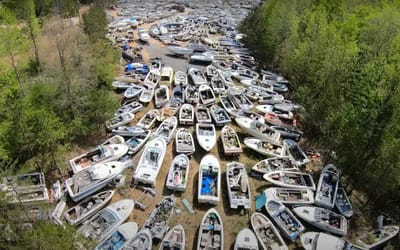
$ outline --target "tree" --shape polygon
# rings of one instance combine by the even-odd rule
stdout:
[[[104,39],[106,34],[106,29],[108,22],[104,11],[102,6],[98,4],[96,4],[91,7],[89,11],[83,15],[84,26],[84,30],[85,32],[89,37],[92,42],[96,41],[100,39]]]

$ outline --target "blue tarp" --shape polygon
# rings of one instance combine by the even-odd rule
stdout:
[[[256,211],[258,211],[262,209],[265,205],[267,200],[266,194],[264,192],[259,195],[254,197],[256,204]]]

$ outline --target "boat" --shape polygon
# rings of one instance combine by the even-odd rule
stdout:
[[[272,144],[268,142],[255,138],[245,138],[244,140],[244,144],[249,148],[259,153],[268,157],[280,157],[284,156],[286,152],[285,151],[284,147],[281,145]]]
[[[147,141],[149,139],[151,132],[150,130],[145,130],[145,133],[134,135],[125,142],[125,143],[129,148],[129,153],[132,154],[133,154],[139,151]]]
[[[101,210],[97,214],[86,221],[78,228],[77,232],[81,234],[85,237],[96,242],[101,242],[110,236],[112,232],[120,226],[124,221],[128,219],[134,208],[134,201],[130,199],[124,199],[112,204],[105,208]]]
[[[175,157],[174,158],[171,164],[167,177],[166,183],[166,187],[171,190],[178,191],[185,191],[187,185],[189,172],[190,162],[188,157],[184,154],[180,154]]]
[[[213,124],[200,123],[196,123],[196,136],[199,144],[205,151],[209,151],[215,146],[216,142],[216,132],[215,128]]]
[[[112,82],[112,87],[113,87],[118,90],[118,89],[121,90],[125,90],[133,85],[133,83],[132,82],[128,82],[116,80]]]
[[[86,220],[102,208],[109,202],[114,194],[114,190],[107,190],[102,192],[95,194],[83,200],[73,207],[64,212],[64,217],[67,222],[72,226],[77,225],[81,223]]]
[[[214,58],[214,56],[209,52],[203,52],[201,53],[193,53],[190,57],[190,62],[197,62],[211,64]]]
[[[198,69],[193,67],[189,68],[188,69],[188,74],[192,82],[195,86],[206,85],[208,84],[207,80],[203,73]]]
[[[212,77],[210,83],[211,81],[211,86],[214,93],[218,95],[224,94],[226,93],[226,89],[224,84],[221,78],[217,75]]]
[[[124,144],[125,142],[125,138],[122,136],[118,135],[114,135],[110,137],[101,144],[102,146],[106,145],[115,144]]]
[[[261,249],[268,250],[266,249],[277,250],[289,250],[286,244],[282,238],[279,232],[274,225],[268,218],[268,217],[261,213],[256,212],[251,215],[251,225],[254,231],[261,246]]]
[[[163,60],[161,58],[157,57],[156,58],[152,58],[150,64],[150,72],[153,70],[158,70],[158,72],[160,72],[163,64]],[[152,71],[154,72],[156,72],[156,71]]]
[[[190,85],[185,88],[185,98],[187,103],[191,103],[193,104],[198,103],[200,99],[199,100],[199,93],[196,87]]]
[[[169,87],[165,85],[159,85],[159,86],[155,91],[155,107],[158,108],[162,107],[163,106],[168,102],[170,97],[169,96]]]
[[[121,249],[123,245],[134,237],[138,230],[138,226],[136,222],[128,222],[119,226],[116,230],[112,232],[110,236],[99,244],[95,249],[96,250],[107,250],[111,249],[116,250]]]
[[[116,135],[122,136],[126,136],[128,137],[132,136],[141,135],[146,133],[146,129],[145,131],[142,127],[136,126],[121,126],[112,130],[112,133]]]
[[[127,250],[152,250],[153,243],[152,242],[152,236],[149,230],[147,229],[143,229],[133,236],[133,238],[125,243],[122,247],[122,249]]]
[[[161,240],[166,234],[169,227],[168,222],[173,212],[175,204],[175,200],[176,200],[174,196],[165,196],[156,206],[149,215],[144,223],[143,229],[149,229],[153,239]]]
[[[296,127],[284,125],[272,125],[271,128],[272,129],[280,133],[282,138],[285,139],[290,139],[295,141],[299,141],[301,138],[303,134],[303,132],[296,128]]]
[[[314,193],[312,190],[308,189],[286,188],[276,187],[267,188],[264,192],[266,195],[267,199],[272,199],[280,202],[286,205],[310,205],[314,203]]]
[[[134,101],[120,107],[114,115],[117,116],[126,113],[130,113],[134,114],[141,110],[143,107],[144,106],[140,103],[136,101]]]
[[[263,122],[265,121],[260,119],[254,120],[250,118],[246,117],[238,117],[234,119],[239,126],[239,127],[244,130],[244,132],[264,141],[268,142],[275,145],[281,145],[280,138],[280,133],[273,130],[267,125]]]
[[[194,107],[190,104],[186,103],[182,105],[179,111],[179,123],[183,125],[190,125],[194,123]]]
[[[156,121],[160,119],[160,115],[158,110],[154,109],[145,113],[143,117],[137,122],[137,126],[147,130],[152,128],[154,125]]]
[[[186,86],[188,85],[188,78],[185,72],[181,71],[177,71],[176,73],[175,71],[174,79],[174,83],[175,85]]]
[[[232,77],[231,76],[231,71],[229,70],[223,71],[219,69],[218,70],[219,75],[224,83],[224,84],[227,88],[235,86],[235,82],[234,84]]]
[[[198,203],[207,203],[215,205],[219,203],[220,199],[221,179],[221,172],[220,165],[218,160],[215,156],[211,154],[206,154],[208,155],[203,156],[199,165],[198,194]]]
[[[111,144],[99,146],[89,151],[70,160],[69,159],[69,164],[74,174],[75,174],[89,167],[99,163],[102,163],[116,160],[120,158],[128,152],[128,146],[121,144]]]
[[[265,113],[264,118],[267,123],[272,126],[279,126],[284,127],[282,126],[291,127],[296,127],[296,119],[286,119],[278,116],[277,114],[269,112],[270,113]]]
[[[199,93],[200,99],[204,106],[205,105],[210,105],[216,102],[216,98],[214,93],[211,87],[207,85],[200,85],[199,88]]]
[[[242,209],[251,209],[251,200],[250,202],[251,196],[250,189],[248,177],[246,169],[244,165],[238,162],[231,162],[226,164],[226,174],[228,193],[229,200],[230,204],[230,208],[235,209],[241,208]]]
[[[179,224],[178,224],[168,231],[168,232],[163,239],[160,245],[160,250],[167,250],[171,249],[176,250],[185,250],[185,240],[186,240],[184,228]]]
[[[275,109],[288,112],[288,111],[293,112],[300,109],[305,109],[301,105],[290,102],[292,101],[286,100],[281,102],[273,104]]]
[[[310,189],[315,192],[315,184],[311,175],[305,173],[290,171],[282,170],[279,170],[275,171],[269,172],[263,175],[263,178],[267,181],[277,186],[286,187],[304,189]]]
[[[176,152],[178,153],[182,153],[190,155],[190,154],[194,153],[195,149],[194,141],[193,137],[191,133],[188,129],[183,128],[179,128],[177,131],[175,140],[176,146]]]
[[[225,110],[218,105],[216,104],[215,104],[210,107],[210,113],[217,127],[218,126],[223,126],[231,122],[230,116],[228,114]]]
[[[243,93],[244,92],[236,93],[229,91],[228,90],[229,94],[228,96],[235,105],[235,106],[244,111],[250,111],[252,110],[254,105],[253,104]]]
[[[180,56],[189,55],[193,53],[193,50],[189,48],[185,48],[180,46],[168,46],[167,48],[168,52],[174,55]]]
[[[300,236],[300,240],[302,245],[305,250],[365,250],[365,248],[361,248],[354,245],[342,239],[332,235],[320,232],[306,232]]]
[[[293,208],[293,212],[300,218],[306,222],[316,227],[329,233],[335,234],[339,236],[344,236],[347,232],[347,221],[345,217],[325,208],[310,206],[298,206]]]
[[[111,119],[107,121],[106,122],[105,124],[107,129],[110,130],[111,130],[117,127],[125,125],[131,122],[135,117],[136,116],[132,113],[124,113],[119,115],[118,115]]]
[[[258,162],[253,166],[252,170],[263,174],[269,173],[275,171],[285,170],[288,171],[297,171],[299,170],[292,160],[289,157],[285,156],[281,156],[279,157],[268,158]]]
[[[139,97],[139,101],[143,103],[149,103],[152,99],[154,95],[155,89],[153,88],[148,88],[150,87],[146,88],[142,91],[142,92]]]
[[[127,99],[131,99],[141,95],[144,89],[144,87],[139,85],[134,84],[130,84],[132,85],[126,89],[124,93],[124,97]]]
[[[271,200],[267,200],[265,206],[267,212],[271,218],[275,223],[278,227],[283,236],[284,237],[293,242],[299,235],[299,234],[305,230],[304,226],[301,223],[286,206],[281,203],[277,201]]]
[[[273,113],[280,118],[289,120],[294,118],[294,114],[290,111],[285,111],[278,109],[276,109],[274,105],[270,105],[266,104],[268,105],[258,105],[254,108],[257,108],[255,109],[262,113]]]
[[[249,69],[246,69],[242,68],[237,70],[232,70],[232,77],[233,77],[239,80],[239,81],[244,80],[249,80],[258,79],[259,75],[258,73]]]
[[[75,174],[70,178],[65,181],[65,186],[71,199],[77,202],[90,195],[96,192],[107,185],[118,175],[125,169],[124,164],[121,162],[111,161],[113,162],[99,163],[89,167]]]
[[[218,72],[217,68],[213,65],[208,65],[206,68],[206,74],[208,78],[212,78],[212,77],[220,75],[218,73]]]
[[[144,80],[143,85],[150,89],[155,89],[158,85],[160,81],[161,75],[160,76],[160,71],[157,67],[157,69],[151,69],[147,74]]]
[[[221,139],[224,151],[225,154],[230,155],[235,154],[239,154],[243,152],[240,142],[239,138],[236,132],[233,128],[226,125],[222,128],[221,133]]]
[[[171,116],[171,117],[166,118],[160,125],[157,129],[154,134],[154,136],[162,138],[166,141],[167,145],[170,142],[173,137],[173,136],[178,124],[177,118],[175,116]]]
[[[172,67],[168,66],[163,66],[161,70],[161,77],[159,83],[160,84],[162,84],[171,85],[173,80],[174,80],[174,71]]]
[[[257,239],[254,233],[250,229],[246,228],[240,231],[236,237],[235,243],[234,246],[234,250],[258,250],[258,244]]]
[[[148,32],[148,31],[143,28],[137,28],[138,32],[138,36],[139,40],[145,43],[149,42],[150,38],[150,36]]]
[[[224,248],[224,236],[223,223],[221,218],[216,209],[212,208],[206,212],[201,221],[199,230],[197,246],[197,250],[204,250],[208,249],[223,250]]]
[[[163,108],[161,113],[162,113],[161,117],[168,117],[175,116],[178,112],[180,108],[182,105],[182,103],[180,102],[172,101],[172,100],[166,104]]]
[[[346,217],[351,217],[353,214],[353,209],[350,201],[348,197],[344,188],[343,187],[339,187],[337,191],[336,199],[335,202],[335,206],[339,213],[345,216]]]
[[[363,248],[364,249],[375,250],[380,249],[392,239],[399,233],[399,226],[395,225],[385,225],[385,226],[367,233],[363,235],[359,238],[356,240],[355,245]]]
[[[221,95],[219,96],[220,102],[222,106],[227,112],[229,114],[234,117],[239,117],[242,110],[238,109],[228,96]]]
[[[330,209],[334,207],[336,199],[338,186],[339,182],[339,172],[333,164],[327,164],[323,169],[320,175],[315,198],[315,205]]]
[[[212,121],[211,115],[209,110],[206,106],[197,104],[195,110],[195,114],[197,122],[198,123],[211,123]]]
[[[284,139],[283,142],[284,148],[286,149],[286,153],[296,164],[299,167],[307,164],[311,161],[310,160],[301,148],[295,141],[288,139]]]
[[[173,90],[171,100],[171,101],[176,102],[184,103],[185,102],[185,98],[184,87],[182,85],[178,85],[173,88]]]

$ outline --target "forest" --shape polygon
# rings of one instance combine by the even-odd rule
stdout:
[[[268,0],[253,10],[241,24],[240,29],[245,35],[244,42],[254,53],[261,63],[260,67],[264,67],[282,74],[291,82],[292,99],[304,105],[306,111],[301,115],[299,123],[309,139],[315,143],[329,155],[335,155],[329,160],[335,162],[345,177],[346,189],[351,192],[356,189],[358,196],[364,197],[364,205],[371,208],[378,213],[386,213],[398,220],[400,215],[400,149],[400,74],[400,1],[348,0],[331,1],[325,0]]]

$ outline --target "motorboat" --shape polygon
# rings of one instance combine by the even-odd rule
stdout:
[[[182,153],[190,155],[191,154],[195,152],[195,148],[194,141],[192,134],[188,129],[182,128],[178,128],[176,135],[175,141],[176,145],[176,152],[178,153]]]
[[[244,140],[244,144],[249,148],[259,153],[268,157],[280,157],[285,156],[286,152],[283,146],[281,145],[272,144],[266,141],[260,140],[262,139],[252,138],[245,138]]]
[[[162,138],[166,141],[167,145],[170,142],[173,137],[173,136],[178,124],[177,118],[174,116],[172,116],[167,118],[162,122],[154,133],[154,136]]]
[[[180,154],[175,157],[174,158],[171,164],[167,177],[166,183],[166,187],[171,190],[178,191],[185,191],[187,185],[189,172],[190,162],[189,158],[184,154]]]
[[[315,198],[315,205],[330,209],[334,207],[336,199],[339,182],[339,173],[336,167],[332,164],[327,164],[323,169],[320,175]]]
[[[218,160],[215,156],[211,154],[206,154],[208,155],[203,156],[199,165],[198,184],[198,203],[206,203],[216,205],[218,204],[221,198],[220,196],[221,190],[221,172],[220,165]]]
[[[271,199],[276,200],[286,205],[310,205],[314,203],[314,193],[312,190],[308,189],[286,188],[278,187],[273,187],[265,189],[264,192],[266,195],[267,199]]]
[[[216,132],[215,128],[213,124],[203,123],[197,123],[196,126],[196,136],[199,144],[205,151],[209,151],[215,146],[216,142]]]
[[[224,249],[224,237],[223,222],[217,210],[212,208],[207,211],[203,217],[200,225],[197,246],[197,250],[205,250],[209,249],[222,250]]]
[[[107,129],[110,130],[111,130],[117,127],[126,125],[132,121],[135,117],[136,116],[132,113],[128,113],[130,112],[126,113],[125,113],[115,116],[111,119],[107,121],[106,122],[105,124]]]
[[[288,248],[285,242],[279,232],[274,225],[268,218],[268,217],[261,213],[256,212],[251,215],[251,225],[254,231],[261,246],[261,249],[288,250]]]
[[[282,170],[279,170],[275,171],[269,172],[263,175],[263,178],[267,181],[277,186],[286,187],[304,189],[310,189],[315,192],[315,184],[311,175],[305,173],[290,171]]]
[[[230,208],[235,209],[251,209],[251,195],[249,182],[247,173],[246,169],[244,165],[238,162],[231,162],[226,164],[226,176],[228,192],[228,196],[230,204]]]
[[[236,132],[233,128],[226,125],[222,128],[221,133],[221,139],[225,155],[242,154],[243,150],[241,146],[239,138]]]

